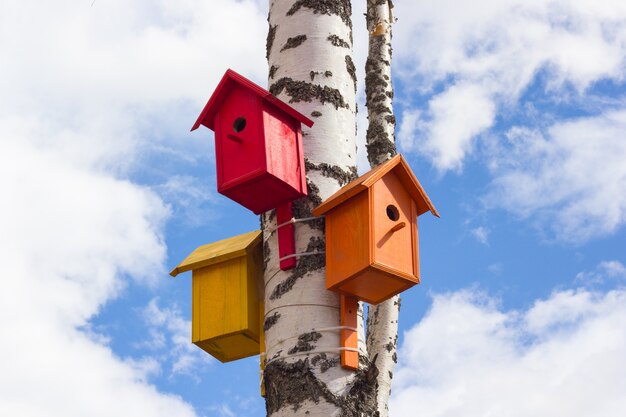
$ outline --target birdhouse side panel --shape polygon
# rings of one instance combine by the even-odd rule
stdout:
[[[194,285],[194,293],[192,309],[192,322],[197,323],[197,327],[192,325],[192,330],[197,328],[197,333],[193,334],[192,338],[194,342],[219,337],[241,331],[248,319],[241,316],[241,306],[246,300],[245,288],[241,286],[242,275],[246,275],[245,259],[241,257],[197,270],[193,271],[193,280],[198,282]]]
[[[374,262],[384,265],[410,275],[415,275],[414,266],[414,231],[416,220],[413,200],[395,174],[389,173],[373,185],[372,190],[373,237]]]
[[[247,289],[246,310],[241,312],[246,316],[245,330],[248,335],[255,340],[260,341],[260,332],[259,334],[260,322],[259,307],[262,300],[263,281],[262,276],[263,271],[262,268],[261,251],[262,245],[258,245],[246,258],[246,269],[245,284]]]
[[[263,131],[262,108],[261,99],[250,91],[238,87],[233,89],[216,115],[216,145],[218,180],[218,190],[233,186],[261,174],[266,171],[266,159]]]
[[[265,144],[267,156],[267,171],[301,194],[300,196],[306,196],[306,188],[302,142],[299,122],[281,112],[274,106],[269,103],[264,104],[263,118],[265,137]]]
[[[369,265],[370,261],[369,235],[370,221],[368,198],[368,192],[363,192],[328,212],[325,219],[326,231],[327,289],[335,288],[343,282],[361,271]]]
[[[413,201],[412,207],[413,213],[413,217],[411,217],[415,219],[415,227],[412,228],[412,237],[413,259],[413,274],[416,278],[419,284],[420,280],[420,273],[419,250],[419,240],[418,225],[419,221],[418,217],[418,209],[417,204]]]

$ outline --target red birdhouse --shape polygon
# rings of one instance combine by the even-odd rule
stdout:
[[[325,214],[326,234],[326,264],[327,288],[370,303],[376,304],[419,283],[417,216],[429,211],[439,218],[438,213],[406,162],[400,154],[390,160],[348,184],[330,197],[312,212],[317,215]]]
[[[233,71],[228,69],[192,128],[192,132],[202,124],[215,132],[217,176],[218,192],[228,197],[257,214],[276,208],[283,204],[307,195],[306,180],[303,153],[301,123],[309,127],[313,125],[312,121],[275,97],[269,92]]]

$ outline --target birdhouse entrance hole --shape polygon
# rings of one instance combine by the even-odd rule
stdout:
[[[400,217],[398,208],[396,206],[392,205],[388,205],[386,208],[386,213],[389,219],[393,221],[397,221]]]
[[[243,131],[246,126],[246,119],[243,117],[238,117],[233,123],[233,130],[238,133],[239,132]]]

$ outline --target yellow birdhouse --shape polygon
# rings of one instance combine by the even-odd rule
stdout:
[[[192,274],[192,342],[222,362],[227,362],[259,354],[260,350],[260,299],[262,295],[259,289],[262,278],[262,244],[261,231],[254,231],[227,239],[198,247],[179,265],[170,272],[172,276],[191,270]]]
[[[438,217],[440,216],[402,156],[398,155],[348,184],[330,197],[312,212],[317,216],[325,214],[326,234],[326,264],[327,288],[352,297],[374,304],[381,302],[419,283],[419,271],[417,217],[428,211]]]

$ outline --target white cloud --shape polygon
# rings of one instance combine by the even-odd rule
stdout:
[[[0,415],[33,416],[195,416],[194,409],[180,398],[157,390],[148,380],[161,369],[154,359],[119,358],[108,345],[108,336],[100,334],[89,324],[106,303],[119,296],[129,281],[152,286],[166,274],[163,224],[171,212],[155,192],[131,182],[128,177],[149,152],[161,152],[185,162],[197,147],[187,132],[223,71],[230,66],[261,82],[265,75],[264,40],[267,28],[265,12],[249,1],[105,1],[59,1],[50,3],[25,0],[2,2],[0,19],[0,188],[4,199],[0,207],[0,254],[5,278],[0,296],[0,328],[4,336],[0,348]],[[165,335],[177,339],[180,335],[171,329]]]
[[[471,229],[470,232],[474,237],[477,241],[483,244],[488,245],[488,240],[490,231],[486,228],[482,226],[479,226],[479,227]]]
[[[600,262],[594,270],[581,272],[576,275],[576,281],[586,285],[600,284],[606,282],[607,278],[619,281],[621,280],[626,281],[626,267],[620,262],[616,260]]]
[[[504,272],[504,267],[502,263],[492,263],[494,264],[490,264],[487,268],[488,271],[493,274],[498,276],[503,274],[502,273]]]
[[[441,170],[448,169],[461,169],[464,157],[469,152],[473,145],[473,141],[477,135],[492,126],[495,116],[495,105],[489,95],[476,85],[467,83],[452,86],[444,92],[433,98],[429,103],[427,116],[420,112],[410,111],[404,115],[399,132],[399,142],[409,150],[419,151],[432,159],[436,167]]]
[[[5,278],[0,296],[0,327],[4,336],[0,349],[0,415],[51,416],[170,415],[193,416],[193,409],[178,398],[159,392],[146,381],[155,370],[155,363],[124,361],[114,355],[103,339],[93,337],[93,331],[81,331],[105,302],[116,296],[125,285],[122,274],[130,274],[139,282],[152,283],[162,269],[165,251],[159,228],[167,212],[156,195],[128,182],[98,173],[79,169],[52,151],[42,151],[31,144],[29,138],[17,136],[0,142],[0,188],[6,197],[0,209],[0,228],[3,232],[0,247]]]
[[[396,15],[401,17],[394,29],[395,54],[398,73],[409,89],[428,96],[428,108],[416,119],[416,110],[409,108],[403,116],[408,119],[399,134],[403,145],[427,155],[441,171],[461,168],[465,157],[473,151],[476,137],[493,127],[495,118],[515,105],[520,97],[541,73],[547,100],[561,101],[570,85],[581,95],[595,81],[603,79],[623,81],[626,51],[626,4],[619,0],[605,0],[593,2],[582,0],[481,0],[463,3],[453,0],[434,2],[398,2]]]
[[[595,415],[606,417],[621,416],[626,406],[626,360],[626,332],[623,325],[626,320],[626,292],[622,290],[598,293],[581,290],[568,290],[555,293],[547,299],[538,301],[526,311],[503,311],[495,299],[467,291],[435,296],[433,304],[425,318],[407,333],[399,354],[400,362],[394,377],[394,386],[390,408],[396,416],[415,416],[417,403],[420,414],[436,417],[441,416],[544,416],[567,415],[573,417]]]
[[[600,116],[586,118],[555,124],[544,132],[515,127],[507,133],[507,146],[498,146],[492,152],[491,170],[494,176],[492,190],[485,200],[490,207],[503,207],[524,219],[528,219],[546,228],[551,228],[558,239],[578,243],[615,232],[626,222],[626,144],[626,110],[608,112]]]
[[[208,186],[206,180],[202,181],[195,177],[187,175],[174,175],[167,178],[165,183],[157,185],[154,189],[165,201],[171,204],[174,211],[174,215],[190,227],[197,227],[213,220],[219,215],[215,207],[222,203],[220,199],[216,198],[216,194],[212,188]]]
[[[139,346],[159,352],[158,356],[171,363],[171,375],[182,374],[189,376],[197,376],[202,367],[215,361],[209,355],[191,343],[191,322],[184,319],[180,310],[177,306],[167,307],[159,307],[159,298],[153,298],[141,315],[148,325],[148,329],[151,339]]]

